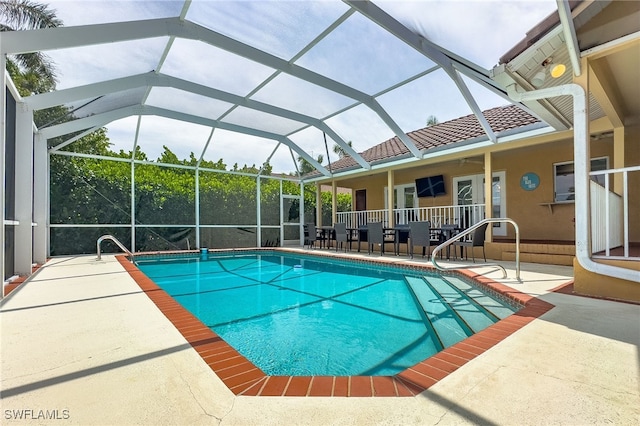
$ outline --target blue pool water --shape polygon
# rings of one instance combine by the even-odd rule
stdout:
[[[429,274],[419,271],[316,257],[264,252],[225,253],[173,258],[144,258],[136,261],[138,268],[232,346],[269,375],[394,375],[518,310],[459,277]]]

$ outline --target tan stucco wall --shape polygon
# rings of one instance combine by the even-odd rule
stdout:
[[[554,197],[554,164],[573,161],[573,140],[569,139],[538,146],[525,148],[493,154],[493,161],[494,169],[506,170],[507,216],[516,221],[520,228],[522,239],[532,239],[573,241],[575,237],[575,232],[573,219],[575,215],[575,203],[544,205],[546,203],[553,203]],[[607,156],[612,162],[613,148],[612,139],[602,139],[591,143],[591,158]],[[520,178],[527,172],[535,172],[540,178],[540,186],[532,191],[526,191],[520,187]],[[508,231],[508,238],[514,238],[514,229],[510,227]]]
[[[629,219],[630,235],[630,241],[640,242],[640,212],[640,184],[640,172],[629,173],[629,211],[633,213]],[[625,166],[640,165],[640,125],[634,127],[625,129]]]
[[[573,241],[575,237],[574,221],[575,209],[574,203],[558,204],[551,206],[541,204],[553,202],[554,196],[553,164],[573,161],[573,141],[571,138],[543,144],[492,153],[493,172],[504,171],[506,176],[506,186],[507,202],[506,215],[516,221],[520,228],[522,239]],[[394,179],[395,185],[414,183],[416,178],[440,174],[444,174],[447,195],[431,198],[419,198],[419,207],[433,207],[453,204],[452,182],[454,177],[484,173],[483,155],[461,159],[403,169],[394,171]],[[367,209],[384,209],[383,189],[387,184],[387,171],[356,178],[341,180],[338,185],[367,190]],[[608,156],[611,166],[613,162],[613,138],[605,138],[591,142],[591,158]],[[637,130],[626,132],[627,147],[626,164],[638,164],[640,160],[634,146],[633,139],[638,140]],[[535,172],[540,178],[540,186],[532,191],[526,191],[519,186],[522,175],[529,172]],[[640,211],[639,198],[635,193],[634,208],[630,211]],[[507,238],[515,238],[513,227],[507,227]],[[640,232],[636,232],[631,240],[640,241]],[[632,188],[640,188],[640,181],[630,183]]]
[[[606,277],[588,271],[583,268],[576,259],[574,262],[574,291],[580,294],[624,300],[640,302],[640,262],[634,261],[629,261],[601,260],[602,263],[639,271],[638,274],[639,281],[634,282],[610,277]]]
[[[457,160],[433,165],[428,165],[398,170],[394,171],[394,185],[413,184],[417,178],[442,174],[444,175],[447,194],[442,196],[422,198],[418,199],[419,207],[426,207],[445,206],[452,205],[453,201],[452,190],[451,186],[454,177],[483,173],[482,164],[466,163]],[[367,210],[383,209],[385,205],[384,200],[384,189],[387,185],[387,172],[379,172],[379,173],[351,179],[341,180],[338,185],[352,188],[355,190],[359,190],[363,189],[367,191]],[[483,157],[477,157],[473,161],[481,161]]]

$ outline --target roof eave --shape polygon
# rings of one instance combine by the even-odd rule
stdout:
[[[497,142],[493,142],[485,136],[481,136],[436,147],[421,150],[422,154],[422,159],[415,158],[409,153],[373,162],[371,170],[365,170],[354,166],[338,171],[333,170],[333,175],[331,179],[320,176],[315,177],[305,181],[305,183],[323,183],[335,179],[354,177],[360,174],[371,174],[379,171],[410,163],[417,163],[423,159],[430,159],[458,153],[462,154],[474,149],[489,147],[520,140],[553,132],[556,130],[543,122],[537,122],[516,128],[510,129],[497,133]]]

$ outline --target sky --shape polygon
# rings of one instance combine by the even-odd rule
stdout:
[[[441,122],[470,114],[471,110],[449,77],[428,58],[409,47],[357,12],[347,16],[348,6],[337,0],[305,1],[193,0],[186,13],[186,19],[351,87],[374,98],[405,133],[424,127],[429,116],[434,115]],[[59,77],[58,90],[155,70],[168,75],[322,119],[345,141],[352,141],[355,151],[362,151],[395,135],[379,115],[363,104],[353,108],[354,100],[266,66],[199,41],[161,37],[47,52],[57,65]],[[502,55],[523,38],[527,31],[557,9],[554,0],[490,1],[486,0],[396,1],[373,2],[412,31],[486,69],[491,69]],[[180,158],[187,158],[192,151],[198,158],[207,144],[204,159],[216,161],[221,157],[227,165],[260,165],[271,155],[271,164],[275,172],[290,172],[296,169],[289,149],[275,141],[225,130],[208,127],[155,116],[143,116],[139,123],[138,144],[151,160],[157,158],[166,144]],[[272,116],[246,108],[230,109],[231,104],[172,88],[153,88],[147,96],[147,104],[162,108],[176,109],[200,116],[286,135],[315,158],[319,154],[327,155],[322,132],[297,121]],[[54,0],[47,2],[68,27],[72,26],[180,16],[184,6],[182,1],[150,1]],[[106,125],[114,149],[132,150],[139,118],[128,117]],[[464,77],[481,110],[508,103],[504,100]],[[302,50],[342,15],[344,21],[306,52]],[[427,70],[433,71],[396,89],[380,94],[384,89]],[[331,161],[338,159],[332,152],[333,140],[327,138]]]

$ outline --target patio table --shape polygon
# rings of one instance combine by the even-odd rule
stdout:
[[[351,235],[357,237],[353,240],[358,243],[358,252],[360,252],[360,243],[363,242],[367,242],[368,240],[367,235],[368,237],[368,230],[366,225],[362,225],[358,227],[348,227],[346,231],[351,233]]]
[[[446,224],[438,228],[432,228],[439,236],[439,242],[440,244],[448,240],[452,237],[459,233],[463,229],[456,225],[450,224]],[[451,244],[447,248],[447,254],[446,256],[447,260],[450,260],[450,252]],[[462,249],[461,251],[461,258],[462,256]]]
[[[401,243],[408,243],[410,236],[410,229],[408,224],[399,224],[393,227],[386,227],[382,229],[386,232],[394,232],[394,253],[399,256],[399,249]]]
[[[332,247],[331,246],[331,241],[334,240],[335,242],[335,230],[333,226],[320,226],[322,227],[318,227],[318,229],[321,233],[324,242],[325,240],[328,248]]]

